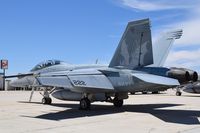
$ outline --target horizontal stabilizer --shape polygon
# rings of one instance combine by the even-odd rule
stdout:
[[[140,73],[135,73],[131,75],[133,75],[133,76],[145,82],[155,84],[167,86],[175,86],[180,85],[178,81],[179,80],[174,79],[161,76],[154,75],[150,74]]]

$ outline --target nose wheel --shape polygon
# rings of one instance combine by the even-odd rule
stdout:
[[[89,110],[91,105],[91,103],[89,99],[88,98],[84,98],[80,100],[80,108],[78,109],[83,110]]]
[[[52,103],[52,99],[50,97],[48,98],[44,98],[46,97],[42,98],[42,103],[45,104],[51,104]]]
[[[54,87],[49,93],[47,89],[48,88],[44,88],[44,90],[43,94],[41,93],[39,93],[43,96],[42,100],[42,104],[51,104],[52,103],[52,99],[50,97],[50,93],[52,93],[55,89]]]

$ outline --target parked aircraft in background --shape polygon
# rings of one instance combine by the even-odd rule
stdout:
[[[184,83],[179,86],[175,87],[176,93],[177,96],[181,96],[182,92],[183,91],[188,93],[199,94],[200,94],[200,81],[199,80],[195,81],[197,80],[191,80],[191,81]]]
[[[173,78],[178,79],[178,80],[181,85],[176,87],[176,94],[177,96],[181,96],[182,92],[180,91],[183,90],[183,91],[192,93],[192,92],[196,93],[195,92],[193,88],[195,86],[197,86],[196,81],[197,83],[198,77],[198,73],[195,71],[188,69],[184,68],[180,68],[172,67],[168,73],[166,74],[170,77]],[[193,87],[191,87],[192,84]]]
[[[184,91],[189,93],[200,94],[200,81],[195,81],[197,82],[192,82],[185,85],[180,86],[180,89]]]

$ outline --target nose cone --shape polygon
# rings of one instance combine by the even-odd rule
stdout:
[[[16,79],[11,81],[9,84],[10,86],[15,87],[25,87],[29,86],[33,84],[34,80],[33,78],[24,77],[22,78]]]
[[[9,85],[13,87],[24,87],[24,86],[23,82],[24,84],[23,80],[19,79],[15,79],[15,80],[10,81]]]

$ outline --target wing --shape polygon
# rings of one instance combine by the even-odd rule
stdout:
[[[143,20],[129,22],[125,31],[121,39],[114,55],[109,65],[109,67],[121,67],[129,69],[133,69],[139,67],[148,65],[153,64],[152,42],[151,37],[150,24],[149,19],[145,19]]]
[[[67,88],[74,92],[96,93],[101,92],[109,92],[114,90],[113,86],[112,85],[105,75],[103,75],[100,71],[94,70],[82,71],[76,70],[76,71],[60,73],[51,73],[43,75],[41,75],[38,77],[36,77],[41,85],[50,86],[62,87]]]

